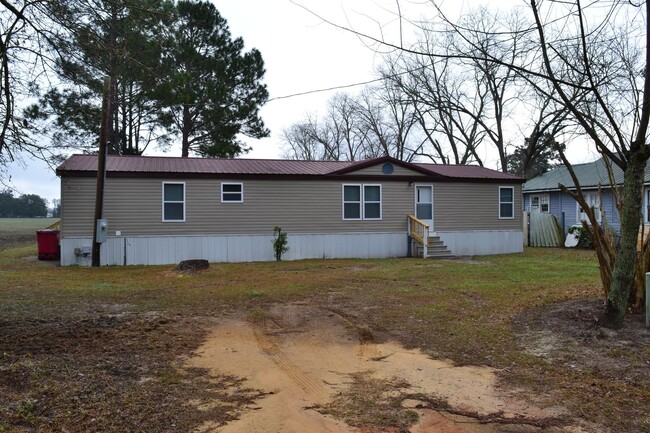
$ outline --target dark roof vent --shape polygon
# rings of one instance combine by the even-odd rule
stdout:
[[[384,163],[382,167],[382,173],[386,175],[389,175],[393,173],[394,172],[394,168],[392,164],[390,163]]]

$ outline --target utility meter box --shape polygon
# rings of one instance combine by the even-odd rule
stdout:
[[[102,243],[106,242],[107,238],[107,233],[108,223],[107,219],[98,219],[96,223],[97,224],[96,231],[96,240],[94,240],[98,243]]]

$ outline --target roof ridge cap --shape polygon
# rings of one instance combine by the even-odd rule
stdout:
[[[106,155],[112,157],[128,158],[167,159],[172,159],[198,161],[249,161],[286,162],[293,163],[291,162],[325,163],[350,164],[369,160],[350,161],[334,160],[323,160],[325,159],[315,160],[301,159],[301,160],[277,158],[207,158],[196,156],[187,157],[164,155],[133,155],[111,154]],[[71,157],[75,156],[90,157],[97,157],[97,154],[91,154],[75,153],[69,156]]]

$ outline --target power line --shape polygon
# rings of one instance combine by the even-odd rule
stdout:
[[[350,84],[337,86],[326,88],[307,91],[295,93],[277,97],[271,98],[266,102],[272,102],[272,101],[285,99],[312,94],[326,92],[334,90],[344,89],[364,85],[366,85],[385,80],[385,79],[389,77],[383,77],[372,80]]]
[[[328,91],[345,89],[359,86],[372,84],[378,82],[383,81],[414,72],[429,67],[428,64],[424,66],[419,66],[415,68],[392,74],[388,74],[376,79],[366,81],[320,89],[310,90],[272,98],[268,99],[267,102],[271,102],[277,100],[287,99],[295,97],[318,93],[328,92]]]

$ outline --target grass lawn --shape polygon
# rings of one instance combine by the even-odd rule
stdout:
[[[649,432],[649,380],[650,338],[640,327],[641,315],[631,315],[626,326],[637,333],[605,333],[595,327],[590,316],[600,292],[597,263],[592,251],[529,248],[524,254],[483,257],[476,260],[442,261],[415,259],[371,260],[313,260],[273,263],[213,264],[209,270],[195,274],[173,273],[172,266],[83,268],[54,266],[34,260],[35,244],[0,250],[0,432],[39,431],[191,431],[207,419],[222,423],[236,416],[239,410],[260,396],[241,387],[240,377],[208,378],[204,372],[178,369],[180,362],[201,344],[211,319],[236,312],[255,315],[275,304],[299,301],[335,311],[369,327],[381,338],[395,339],[408,347],[418,347],[431,356],[466,364],[486,365],[499,369],[502,384],[520,389],[521,398],[532,398],[539,405],[564,405],[569,411],[568,417],[586,420],[595,432]],[[228,405],[201,412],[188,406],[189,399],[202,397],[229,401]]]
[[[37,230],[46,228],[58,220],[58,218],[0,218],[0,234],[25,235],[33,235]]]
[[[35,242],[36,236],[36,231],[47,227],[59,220],[58,218],[0,218],[0,249],[10,246],[31,242]]]

